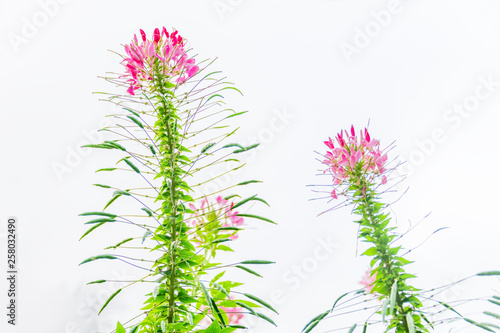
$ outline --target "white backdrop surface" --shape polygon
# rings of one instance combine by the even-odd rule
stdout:
[[[278,262],[263,270],[264,280],[250,278],[246,288],[271,301],[281,314],[273,317],[279,327],[251,322],[251,332],[298,332],[312,317],[328,308],[338,295],[357,287],[369,263],[356,255],[356,228],[348,208],[316,216],[332,205],[325,200],[309,201],[314,196],[307,184],[326,184],[326,178],[314,176],[321,166],[314,151],[325,152],[324,140],[352,124],[359,128],[370,122],[371,136],[381,139],[382,145],[397,141],[389,156],[407,162],[403,170],[408,176],[398,192],[408,191],[393,207],[395,219],[404,228],[431,213],[407,238],[404,245],[410,250],[439,227],[451,227],[433,236],[409,257],[417,262],[407,268],[420,276],[412,284],[424,287],[441,285],[484,270],[500,269],[498,236],[500,232],[498,158],[500,91],[500,2],[492,0],[454,1],[341,0],[277,1],[273,0],[109,1],[44,0],[0,1],[0,59],[3,66],[0,93],[0,157],[0,267],[6,272],[6,222],[9,215],[19,218],[18,322],[15,328],[7,324],[5,306],[0,319],[0,331],[54,333],[109,332],[117,320],[124,321],[134,314],[145,290],[138,289],[114,301],[98,318],[97,311],[114,286],[85,286],[86,282],[107,276],[126,277],[133,273],[131,268],[100,263],[79,267],[78,262],[99,252],[106,240],[106,233],[77,242],[85,228],[78,214],[101,206],[109,196],[90,185],[96,181],[95,172],[108,158],[104,152],[81,150],[80,146],[94,140],[106,114],[113,112],[111,106],[99,101],[94,91],[109,91],[112,87],[97,76],[120,69],[119,58],[108,50],[119,51],[141,27],[150,35],[155,27],[175,28],[186,38],[200,59],[219,57],[215,65],[244,93],[243,97],[229,96],[227,100],[235,109],[248,110],[238,135],[243,143],[260,142],[261,146],[249,160],[244,175],[265,181],[254,189],[272,205],[259,211],[279,223],[277,227],[254,222],[234,246],[246,259],[261,258]],[[486,285],[468,284],[449,292],[448,299],[490,294],[499,288],[498,280],[490,279]],[[7,280],[0,279],[0,305],[7,302]],[[343,325],[331,318],[321,331]],[[461,332],[475,332],[469,327]]]

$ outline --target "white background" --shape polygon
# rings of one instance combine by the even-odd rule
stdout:
[[[150,35],[155,27],[175,28],[188,40],[200,59],[219,57],[216,66],[245,93],[243,97],[228,97],[228,102],[238,109],[251,111],[239,125],[241,142],[261,141],[261,147],[249,161],[244,176],[264,180],[264,184],[252,188],[272,206],[257,211],[279,223],[278,227],[249,221],[250,229],[233,245],[244,259],[270,259],[278,263],[261,271],[265,279],[249,278],[246,289],[273,302],[281,314],[275,318],[277,329],[266,323],[254,324],[253,332],[298,332],[312,317],[328,308],[341,293],[356,288],[369,263],[356,255],[356,229],[348,207],[316,217],[333,204],[325,200],[308,201],[315,196],[306,185],[327,183],[327,178],[314,176],[321,166],[314,151],[325,152],[324,140],[352,124],[361,129],[370,121],[370,133],[385,145],[397,141],[389,157],[407,161],[408,178],[397,190],[408,193],[392,207],[402,231],[432,212],[402,243],[409,250],[439,227],[451,227],[434,235],[409,257],[417,262],[407,268],[420,276],[411,283],[423,288],[445,284],[480,271],[499,269],[499,217],[498,136],[500,97],[500,4],[493,0],[404,1],[344,0],[275,1],[271,0],[141,1],[1,1],[0,5],[1,115],[0,205],[1,267],[6,270],[5,236],[7,216],[19,218],[18,326],[6,325],[6,309],[1,311],[0,330],[10,332],[72,333],[102,331],[108,333],[117,320],[126,321],[142,302],[143,289],[119,296],[99,318],[96,313],[111,290],[103,285],[85,286],[87,281],[134,272],[127,267],[96,263],[79,268],[78,262],[101,251],[104,234],[77,242],[85,227],[79,213],[101,207],[109,195],[91,186],[96,180],[94,170],[105,166],[106,153],[79,150],[97,131],[105,115],[115,111],[91,92],[111,90],[110,85],[98,77],[109,71],[120,71],[119,58],[107,49],[119,51],[141,27]],[[455,288],[445,296],[448,300],[487,295],[498,289],[498,279],[487,279],[472,283]],[[0,279],[0,304],[6,304],[7,280]],[[331,319],[319,331],[344,326]],[[466,111],[456,114],[456,104]],[[462,332],[474,332],[470,326]]]

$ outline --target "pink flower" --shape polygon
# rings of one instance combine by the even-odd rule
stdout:
[[[372,274],[372,273],[371,269],[370,269],[366,271],[365,274],[360,282],[364,287],[364,288],[367,293],[371,293],[373,288],[373,285],[376,280],[376,273]]]
[[[387,155],[381,152],[379,146],[379,141],[372,139],[366,128],[359,132],[359,138],[356,134],[354,126],[351,126],[350,131],[341,131],[336,135],[336,139],[340,147],[335,148],[333,140],[330,137],[329,140],[324,142],[329,149],[324,156],[323,164],[327,165],[328,169],[323,172],[328,172],[332,175],[334,188],[330,196],[336,200],[338,196],[335,187],[344,186],[348,187],[351,184],[359,183],[359,178],[364,177],[371,182],[377,177],[381,177],[381,184],[387,184],[387,178],[384,174],[387,160]],[[344,190],[339,193],[346,193]]]
[[[188,57],[184,48],[185,43],[182,37],[178,35],[177,30],[170,34],[164,26],[161,33],[157,27],[154,31],[152,41],[147,40],[146,33],[140,28],[140,32],[142,39],[140,43],[135,35],[130,44],[125,45],[126,56],[124,58],[123,63],[125,67],[125,73],[122,77],[129,78],[125,81],[130,85],[127,91],[130,95],[135,95],[135,91],[151,84],[151,81],[160,74],[165,76],[168,81],[175,84],[181,84],[193,76],[199,71],[199,67],[195,65],[195,60]]]
[[[232,209],[234,203],[227,200],[218,195],[215,199],[216,203],[210,203],[207,197],[203,199],[199,207],[191,203],[189,204],[189,208],[196,213],[191,215],[187,223],[189,226],[194,227],[202,225],[208,222],[207,220],[207,216],[210,212],[214,212],[218,222],[218,227],[235,227],[243,225],[244,221],[242,217],[238,216],[238,212]],[[235,233],[228,238],[234,241],[239,236]],[[215,228],[217,226],[213,225],[211,227]],[[235,231],[230,231],[228,232],[232,233]],[[197,240],[201,242],[201,238]]]

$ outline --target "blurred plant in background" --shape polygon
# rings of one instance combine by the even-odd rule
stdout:
[[[135,228],[136,233],[106,248],[109,252],[86,259],[82,264],[98,260],[120,260],[147,273],[115,291],[103,305],[99,313],[124,289],[137,283],[151,283],[151,291],[147,296],[140,314],[131,320],[117,324],[116,333],[124,333],[127,327],[131,333],[186,332],[231,332],[238,328],[245,328],[239,322],[244,313],[261,318],[273,324],[272,319],[256,310],[263,307],[276,312],[267,302],[253,295],[239,291],[241,283],[222,279],[227,270],[235,269],[260,277],[249,265],[271,264],[266,260],[246,260],[236,263],[224,264],[213,261],[220,251],[232,251],[229,244],[244,227],[244,220],[257,220],[275,223],[264,217],[235,211],[250,202],[268,203],[255,195],[243,199],[237,194],[224,193],[237,187],[260,182],[255,180],[244,181],[208,195],[199,192],[199,186],[217,178],[206,179],[205,169],[225,163],[237,164],[231,172],[244,166],[236,157],[252,149],[258,145],[245,146],[227,141],[237,131],[228,124],[236,117],[245,114],[225,107],[221,94],[226,91],[239,91],[221,77],[220,72],[207,70],[213,62],[206,60],[199,63],[188,54],[186,42],[176,31],[170,33],[164,28],[155,30],[150,41],[143,30],[125,47],[125,55],[121,55],[125,73],[111,75],[104,78],[127,93],[107,94],[105,100],[120,106],[120,112],[112,115],[117,124],[101,129],[114,138],[100,143],[86,146],[118,152],[121,156],[115,167],[99,169],[98,171],[126,174],[129,185],[93,184],[114,192],[102,211],[85,212],[81,216],[93,216],[87,223],[90,227],[81,238],[105,224],[118,228]],[[121,213],[104,211],[117,201],[126,203]],[[104,278],[90,283],[106,283]]]
[[[354,214],[358,216],[358,236],[361,241],[370,244],[362,254],[371,258],[371,267],[361,282],[363,288],[343,294],[336,300],[331,308],[312,319],[301,331],[307,333],[313,330],[322,320],[348,314],[357,314],[354,326],[344,328],[351,333],[359,327],[362,331],[388,332],[405,333],[428,332],[434,330],[437,325],[457,320],[463,320],[486,331],[494,332],[499,326],[489,323],[480,323],[473,319],[462,316],[452,305],[442,302],[436,295],[456,284],[477,276],[500,276],[500,271],[483,272],[448,285],[425,291],[415,288],[407,282],[416,276],[405,271],[405,266],[411,263],[405,256],[408,252],[401,254],[403,247],[397,243],[404,234],[397,234],[396,227],[391,224],[390,214],[386,212],[389,205],[381,202],[381,191],[380,186],[387,185],[389,173],[393,170],[388,169],[386,152],[390,147],[381,150],[379,141],[372,138],[366,128],[357,134],[352,125],[350,131],[344,130],[337,134],[335,143],[331,138],[324,143],[329,149],[323,157],[322,163],[327,167],[322,173],[332,175],[332,190],[328,192],[331,200],[344,200],[327,211],[343,206],[352,205]],[[447,312],[452,316],[436,321],[430,320],[434,315]],[[484,311],[483,315],[500,319],[500,315],[489,311]],[[500,305],[499,298],[495,296],[488,300],[490,304]],[[485,298],[467,299],[461,302],[485,302]],[[360,312],[366,313],[366,318],[361,320]]]

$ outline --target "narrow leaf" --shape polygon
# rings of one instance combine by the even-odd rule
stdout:
[[[495,276],[500,275],[500,271],[486,271],[488,272],[482,272],[475,275],[479,276]]]
[[[144,128],[143,124],[136,118],[132,116],[126,116],[130,119],[141,128]]]
[[[110,186],[101,184],[93,184],[93,186],[94,186],[105,188],[112,188]]]
[[[94,215],[99,216],[106,216],[112,218],[116,218],[117,216],[117,215],[105,212],[87,212],[79,214],[79,216],[90,216]]]
[[[241,182],[235,185],[237,185],[237,186],[241,185],[245,185],[253,183],[262,183],[262,181],[254,180],[250,180],[248,181]]]
[[[105,280],[95,280],[97,281],[88,282],[87,285],[96,284],[104,283],[107,281]]]
[[[213,142],[211,143],[209,143],[202,148],[201,153],[202,154],[206,153],[206,152],[217,143]]]
[[[246,260],[248,261],[243,261],[239,263],[241,264],[273,264],[276,262],[264,260]]]
[[[99,316],[100,314],[109,303],[122,289],[119,289],[113,293],[106,301],[100,310],[98,314]]]
[[[245,271],[251,274],[258,276],[258,277],[262,277],[261,275],[254,271],[244,266],[238,265],[234,266]]]
[[[117,169],[118,168],[101,168],[103,169],[99,169],[95,172],[108,171],[113,171]]]
[[[144,211],[148,214],[149,218],[150,217],[154,216],[153,215],[152,211],[149,209],[144,207],[140,209]]]
[[[96,224],[90,228],[81,236],[79,240],[83,239],[84,237],[97,228],[106,223],[107,222],[101,222],[97,224]]]
[[[393,315],[396,302],[397,290],[397,285],[398,281],[396,280],[395,280],[391,289],[390,300],[390,313],[392,317]]]
[[[239,213],[234,215],[235,216],[245,217],[252,218],[262,220],[273,224],[277,224],[277,223],[267,218],[256,215],[250,214],[245,214]]]
[[[412,313],[410,312],[409,311],[406,315],[407,324],[409,332],[410,333],[415,333],[415,328]]]
[[[128,160],[130,159],[124,159],[124,162],[128,164],[136,173],[140,173],[140,170],[130,161]]]
[[[110,255],[97,255],[84,260],[79,265],[100,259],[111,259],[109,260],[117,259],[117,257]]]
[[[267,321],[273,325],[277,327],[277,326],[273,320],[272,320],[268,317],[260,313],[257,313],[257,316]]]
[[[260,304],[269,309],[277,314],[279,313],[270,305],[270,304],[255,296],[250,294],[243,293],[243,295],[255,301]]]

